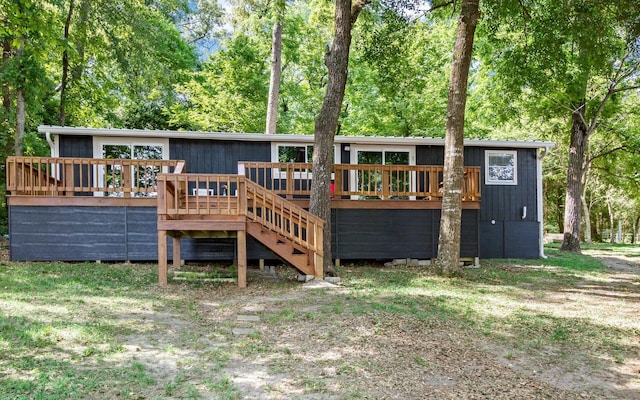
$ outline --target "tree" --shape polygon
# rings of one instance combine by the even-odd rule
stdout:
[[[49,81],[44,70],[44,49],[50,47],[54,42],[55,33],[52,29],[53,19],[52,5],[45,2],[34,2],[30,0],[0,1],[0,17],[4,27],[0,32],[0,40],[3,44],[3,54],[0,80],[3,82],[3,109],[5,130],[3,139],[7,149],[14,147],[7,152],[18,155],[22,155],[22,144],[28,122],[28,115],[30,111],[34,112],[41,107],[41,97],[47,89]],[[13,117],[13,135],[9,135],[9,122]],[[15,107],[15,113],[11,112],[11,107]]]
[[[611,112],[615,105],[610,101],[629,89],[638,87],[639,49],[637,45],[640,29],[640,11],[634,1],[574,0],[561,2],[553,1],[528,2],[505,0],[496,3],[489,11],[488,20],[491,26],[488,31],[494,40],[501,43],[494,56],[499,60],[496,64],[497,75],[510,82],[512,92],[526,92],[538,101],[537,107],[546,110],[544,118],[563,114],[568,121],[570,135],[566,181],[563,251],[580,251],[582,185],[585,165],[585,154],[590,138],[599,127],[602,115]]]
[[[277,0],[274,5],[275,9],[275,20],[272,35],[271,67],[266,123],[266,134],[272,134],[276,133],[278,102],[278,97],[280,86],[282,62],[282,35],[285,6],[285,0]]]
[[[67,0],[60,3],[58,20],[54,27],[62,38],[59,44],[49,50],[60,63],[48,65],[52,74],[58,78],[59,105],[57,119],[57,124],[127,126],[145,128],[154,128],[146,124],[149,120],[162,125],[157,128],[168,128],[166,111],[175,100],[173,85],[182,81],[197,66],[195,50],[181,35],[178,26],[194,10],[189,10],[186,1],[161,0],[148,3],[126,0],[116,3],[105,0]]]
[[[449,276],[460,275],[462,271],[459,264],[462,199],[462,190],[464,183],[463,156],[464,124],[468,76],[471,61],[475,31],[480,14],[479,9],[479,0],[463,0],[458,23],[458,28],[453,53],[453,62],[449,87],[446,128],[442,210],[436,267],[443,274]]]
[[[333,274],[331,238],[331,220],[330,187],[333,159],[333,146],[347,81],[349,57],[352,35],[352,29],[362,9],[368,4],[370,0],[336,0],[334,19],[334,36],[331,47],[327,49],[324,59],[328,72],[328,80],[324,100],[316,121],[314,130],[313,177],[311,188],[310,212],[324,220],[324,267],[325,273]]]

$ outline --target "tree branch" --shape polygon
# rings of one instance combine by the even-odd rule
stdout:
[[[596,154],[589,158],[588,159],[588,163],[590,163],[594,160],[598,158],[603,157],[610,154],[620,150],[626,149],[628,147],[625,145],[621,145],[616,147],[600,153]]]
[[[432,7],[426,11],[425,12],[424,14],[426,14],[434,11],[440,8],[442,8],[446,7],[450,5],[454,5],[455,4],[455,0],[451,0],[438,4],[432,5]]]
[[[616,89],[612,91],[612,93],[616,93],[631,90],[636,89],[640,89],[640,84],[638,85],[628,86],[617,88]]]
[[[355,23],[359,15],[363,8],[371,2],[371,0],[355,0],[352,2],[351,9],[351,25],[353,26]]]

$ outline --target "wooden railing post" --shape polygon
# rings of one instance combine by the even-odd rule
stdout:
[[[132,183],[131,169],[132,167],[130,163],[122,162],[122,185],[124,192],[124,197],[127,198],[131,196],[131,191],[133,190]]]
[[[390,190],[391,190],[391,175],[389,170],[383,166],[382,167],[382,184],[381,182],[382,188],[381,187],[382,195],[382,199],[384,200],[388,198]]]
[[[340,199],[343,191],[343,170],[336,165],[334,165],[334,198]]]
[[[74,196],[73,187],[74,189],[74,167],[73,163],[65,162],[64,167],[63,180],[65,187],[66,196]]]
[[[315,248],[314,255],[315,253],[314,262],[314,273],[316,279],[324,279],[323,252],[323,229],[316,223],[313,224],[314,230]]]

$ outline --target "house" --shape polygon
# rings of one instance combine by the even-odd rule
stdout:
[[[248,213],[238,207],[254,209],[253,223],[272,224],[273,238],[294,232],[301,237],[292,239],[293,253],[302,251],[300,242],[314,235],[299,223],[307,218],[295,213],[284,216],[279,213],[291,207],[308,207],[313,141],[312,135],[220,133],[40,126],[51,148],[51,158],[10,158],[7,162],[7,185],[11,260],[112,261],[158,261],[165,234],[182,240],[164,241],[170,259],[176,245],[183,260],[237,260],[239,215]],[[336,136],[332,192],[333,259],[350,260],[436,257],[441,205],[440,189],[444,156],[444,139],[415,137],[374,137]],[[542,157],[554,144],[550,142],[466,139],[464,152],[465,174],[462,221],[461,258],[536,258],[543,255]],[[284,258],[272,245],[248,231],[246,257],[253,259]],[[207,222],[213,211],[221,222],[215,228]]]

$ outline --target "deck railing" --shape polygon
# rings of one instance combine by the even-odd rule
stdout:
[[[166,215],[171,218],[178,218],[182,215],[245,215],[244,207],[239,201],[240,197],[238,193],[243,190],[245,178],[238,175],[225,175],[172,173],[174,174],[159,174],[158,179],[158,215]]]
[[[332,194],[334,198],[379,199],[418,199],[439,200],[442,196],[443,166],[407,165],[375,165],[353,164],[334,164],[332,174]],[[276,193],[288,197],[307,197],[311,195],[312,164],[305,163],[240,162],[238,168],[240,174]],[[481,194],[480,167],[464,167],[464,187],[462,195],[464,201],[480,201]]]
[[[173,172],[177,169],[184,170],[184,161],[178,160],[99,159],[85,158],[12,157],[8,157],[6,163],[7,178],[6,176],[7,190],[10,195],[45,196],[72,196],[85,193],[100,193],[106,196],[131,197],[142,197],[155,196],[157,192],[157,179],[159,174]]]
[[[322,256],[322,237],[323,221],[305,210],[240,175],[206,174],[177,174],[162,174],[158,176],[158,217],[165,219],[181,219],[188,215],[209,216],[214,215],[245,216],[250,221],[259,222],[266,228],[317,254]]]

